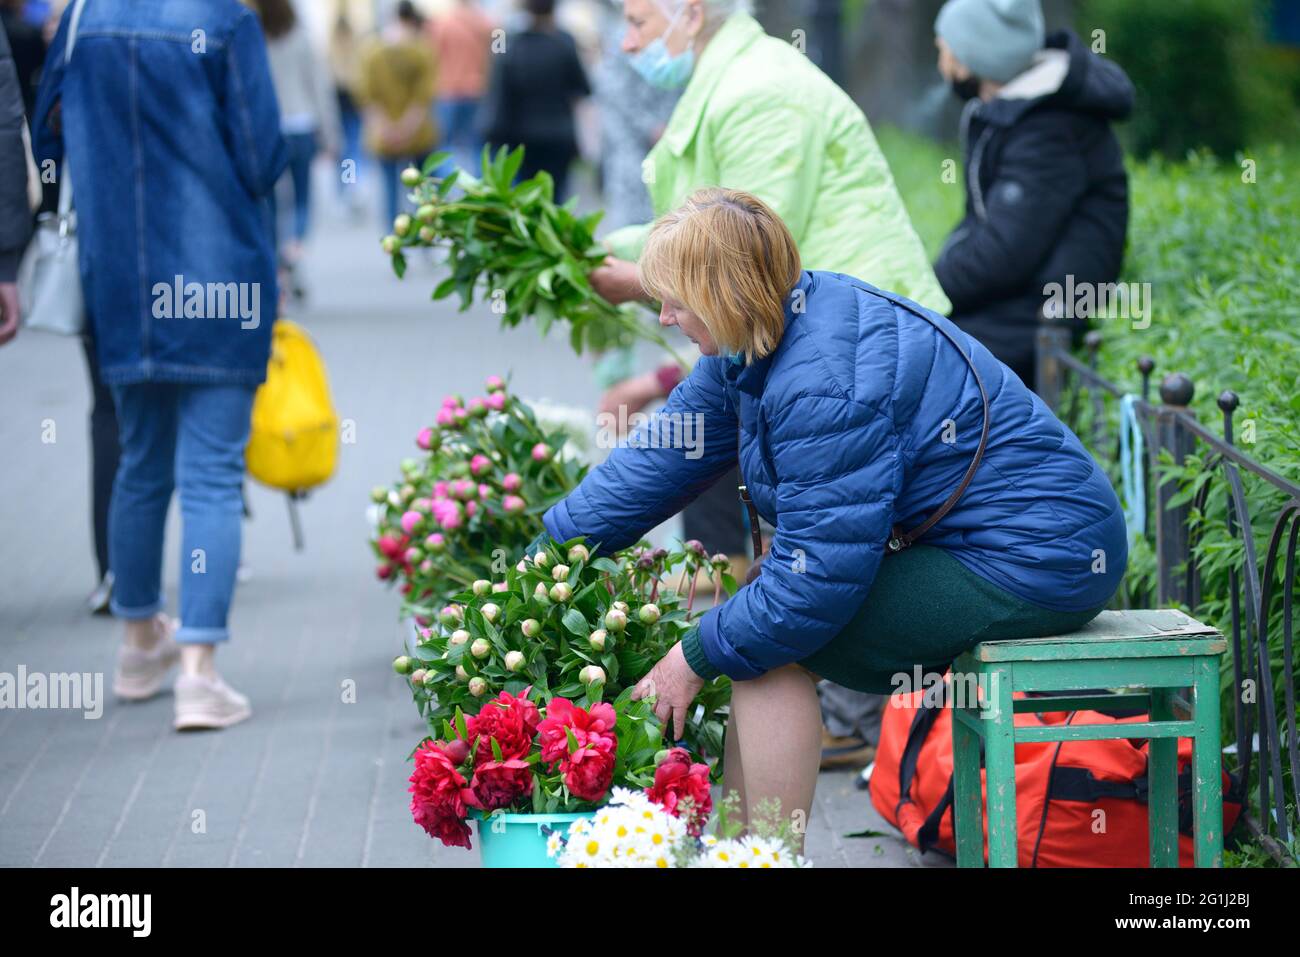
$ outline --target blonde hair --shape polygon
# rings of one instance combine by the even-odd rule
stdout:
[[[787,226],[764,201],[744,191],[707,187],[692,194],[683,205],[659,218],[654,224],[638,264],[642,285],[653,298],[680,303],[701,319],[720,349],[744,354],[747,363],[767,355],[775,349],[785,330],[785,301],[799,279],[802,269],[797,246]]]

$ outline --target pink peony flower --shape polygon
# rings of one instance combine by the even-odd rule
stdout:
[[[434,499],[444,499],[449,497],[449,482],[445,480],[438,480],[434,486]]]
[[[480,483],[478,487],[479,499],[487,499],[492,490],[490,486],[484,483]]]
[[[508,759],[499,762],[491,759],[476,762],[473,779],[470,785],[485,811],[508,807],[533,790],[533,778],[531,768],[527,761],[518,758]]]
[[[425,742],[414,754],[415,768],[410,778],[411,808],[413,818],[432,837],[437,837],[450,846],[469,846],[469,831],[467,825],[462,828],[468,807],[479,807],[481,803],[458,770],[456,764],[443,748],[431,742]]]
[[[538,726],[542,760],[548,764],[564,759],[568,753],[568,742],[566,730],[572,730],[580,748],[589,745],[601,747],[606,738],[611,745],[616,745],[617,740],[613,733],[617,718],[614,708],[608,702],[600,702],[592,705],[589,711],[585,711],[564,698],[556,697],[547,704],[545,719]]]

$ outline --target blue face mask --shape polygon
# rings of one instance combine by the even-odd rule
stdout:
[[[664,38],[676,22],[675,16],[663,34],[652,41],[630,58],[630,63],[639,75],[654,87],[666,90],[682,89],[689,82],[695,63],[694,49],[688,46],[681,54],[673,55],[668,51]]]

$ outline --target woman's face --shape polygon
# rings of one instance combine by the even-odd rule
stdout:
[[[702,319],[681,304],[670,300],[664,300],[661,305],[660,322],[663,327],[677,326],[699,348],[702,355],[715,356],[719,353],[718,346]]]
[[[630,55],[638,52],[661,36],[669,53],[673,55],[679,54],[692,44],[702,22],[702,14],[697,0],[686,0],[685,8],[677,12],[676,5],[680,0],[624,0],[624,17],[628,28],[621,46],[623,52]]]

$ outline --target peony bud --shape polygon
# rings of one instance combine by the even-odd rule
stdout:
[[[397,253],[400,248],[400,239],[394,235],[385,235],[381,241],[381,247],[383,251],[391,255]]]
[[[455,672],[459,680],[463,681],[467,681],[469,677],[468,673],[462,665],[457,665]]]
[[[492,592],[496,593],[508,591],[510,585],[506,582],[497,582],[492,584]],[[492,608],[497,608],[493,604]]]
[[[491,648],[491,644],[485,639],[481,638],[473,641],[470,647],[471,654],[476,658],[483,658],[490,654]]]
[[[458,765],[462,764],[468,757],[470,751],[468,742],[459,738],[450,741],[443,747],[443,751],[453,764]]]
[[[530,618],[524,620],[521,624],[521,630],[524,636],[528,638],[535,638],[541,633],[542,627],[538,620]]]
[[[531,449],[531,456],[534,461],[541,463],[549,462],[553,456],[553,451],[550,446],[545,443],[538,443]]]
[[[607,678],[604,669],[599,666],[593,665],[586,665],[579,673],[579,680],[588,685],[599,684],[603,684]]]
[[[533,563],[544,568],[549,567],[551,559],[548,553],[544,551],[538,551],[533,558]]]
[[[377,486],[371,490],[371,501],[377,504],[382,504],[388,499],[389,490],[381,486]]]
[[[627,621],[627,617],[626,612],[615,607],[610,609],[605,615],[604,622],[606,629],[611,632],[618,633],[622,633],[625,629]]]
[[[494,623],[499,616],[500,610],[498,605],[489,602],[484,604],[479,610],[485,620],[490,623]],[[493,590],[496,590],[496,586],[492,586]]]
[[[445,626],[449,627],[460,624],[463,619],[463,609],[458,605],[451,604],[445,607],[439,612],[439,621]]]
[[[468,641],[470,636],[468,632],[462,629],[458,629],[452,633],[449,640],[452,645],[463,645]]]
[[[528,568],[527,564],[525,560],[521,559],[518,563],[516,567],[517,572],[522,574],[527,572]]]
[[[568,577],[570,570],[569,566],[562,564],[557,564],[552,570],[552,579],[557,582],[564,581]]]
[[[544,582],[538,582],[534,591],[534,598],[545,603],[549,598],[547,586]]]
[[[430,552],[437,553],[443,551],[446,546],[445,537],[440,533],[431,533],[425,540],[425,546]]]
[[[393,232],[399,236],[404,236],[409,232],[413,222],[411,216],[405,213],[401,213],[395,218],[393,226]]]
[[[417,434],[416,443],[419,448],[426,450],[430,449],[433,441],[434,431],[431,427],[425,427]]]
[[[625,601],[617,600],[613,603],[613,607],[625,613],[629,612],[629,605]]]
[[[502,502],[502,506],[505,511],[510,514],[518,514],[523,512],[526,507],[526,503],[524,499],[516,495],[506,495]]]
[[[473,594],[480,597],[487,594],[491,587],[491,582],[484,579],[474,580],[472,587]]]
[[[569,562],[576,563],[580,561],[587,562],[590,557],[589,551],[585,545],[579,544],[574,544],[568,551],[567,557]]]
[[[425,203],[419,206],[416,212],[416,218],[423,223],[430,223],[437,217],[437,208],[432,204]]]
[[[488,685],[485,679],[476,676],[469,681],[468,689],[471,695],[475,697],[481,697],[488,691]]]
[[[490,375],[485,381],[486,390],[491,393],[504,391],[506,385],[503,379],[497,375]]]
[[[402,655],[395,658],[393,662],[394,671],[399,674],[408,674],[412,671],[414,663],[412,659],[406,655]]]
[[[410,680],[413,685],[418,687],[423,685],[426,679],[428,673],[426,669],[421,668],[414,671],[410,676]]]
[[[424,181],[424,176],[420,169],[414,166],[408,166],[401,172],[400,177],[401,183],[409,188],[413,188],[420,185]]]
[[[640,608],[638,612],[638,617],[643,624],[648,625],[652,625],[658,621],[661,615],[660,609],[654,603],[648,603]]]
[[[504,661],[506,669],[512,672],[517,672],[523,667],[525,660],[523,653],[516,651],[511,651],[506,654]]]
[[[552,586],[549,592],[549,596],[551,600],[557,603],[563,603],[569,601],[573,596],[572,588],[565,582],[559,582]]]
[[[437,232],[431,227],[426,225],[421,227],[418,233],[419,240],[428,245],[434,244],[437,238]]]
[[[467,406],[467,411],[470,417],[475,418],[482,418],[486,416],[489,410],[487,405],[482,398],[476,397],[471,398]]]
[[[522,487],[523,481],[521,476],[517,473],[512,472],[505,475],[502,480],[502,486],[505,491],[511,493],[518,492]]]
[[[601,651],[605,651],[607,640],[607,632],[603,629],[599,629],[589,634],[589,643],[594,650]]]

